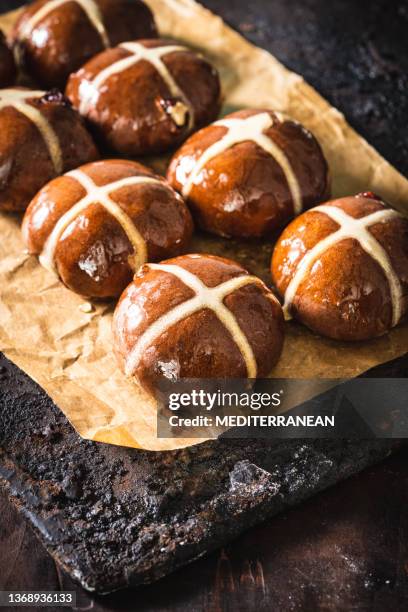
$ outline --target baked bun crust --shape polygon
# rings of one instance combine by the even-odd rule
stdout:
[[[12,37],[21,68],[42,86],[64,88],[70,74],[78,69],[93,56],[107,48],[116,46],[123,41],[156,36],[157,32],[152,13],[146,4],[139,0],[37,0],[24,9],[14,28]]]
[[[210,255],[201,254],[181,256],[155,265],[147,265],[142,268],[123,294],[117,306],[113,320],[114,349],[121,368],[127,376],[136,377],[146,388],[155,388],[161,379],[176,380],[185,377],[202,378],[247,377],[254,378],[268,375],[281,354],[284,335],[284,324],[281,306],[270,290],[256,277],[249,276],[247,271],[234,261]]]
[[[307,212],[296,219],[285,229],[276,246],[272,260],[272,277],[285,302],[285,313],[291,314],[315,332],[335,339],[349,341],[365,340],[383,335],[396,325],[406,316],[408,309],[408,220],[372,194],[367,193],[331,201]]]
[[[119,296],[131,280],[135,271],[147,261],[156,261],[168,256],[178,254],[185,250],[191,237],[193,227],[190,213],[181,197],[163,179],[144,166],[133,161],[119,160],[109,160],[92,163],[56,179],[44,187],[31,202],[23,221],[23,236],[29,252],[40,257],[40,261],[44,267],[57,272],[63,283],[73,291],[90,298],[106,298]]]
[[[218,73],[204,58],[187,48],[168,40],[142,40],[135,42],[130,42],[97,55],[69,79],[66,92],[73,104],[89,122],[101,142],[106,146],[124,155],[141,155],[162,152],[179,145],[190,132],[207,124],[217,117],[220,107],[220,85]]]
[[[36,91],[22,88],[0,90],[0,166],[2,170],[0,180],[0,210],[9,211],[23,211],[40,188],[53,178],[84,163],[97,159],[99,155],[91,136],[85,127],[80,117],[65,97],[59,92]]]
[[[16,74],[16,68],[12,52],[8,46],[4,34],[0,29],[0,88],[11,86],[15,82]]]
[[[169,167],[167,178],[174,188],[184,195],[200,227],[209,232],[227,237],[253,237],[269,236],[303,210],[324,200],[329,196],[329,184],[328,167],[320,147],[315,138],[299,124],[277,113],[266,110],[244,110],[232,114],[194,134],[175,154]]]

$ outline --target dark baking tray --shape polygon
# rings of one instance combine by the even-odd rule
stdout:
[[[150,582],[222,545],[249,527],[387,456],[399,445],[399,441],[373,440],[292,440],[280,441],[258,440],[218,440],[175,452],[150,453],[81,440],[60,411],[37,385],[9,361],[0,357],[0,479],[13,501],[33,525],[46,548],[71,576],[87,589],[105,593],[131,585]],[[376,368],[369,375],[385,377],[408,376],[407,358],[403,358]]]

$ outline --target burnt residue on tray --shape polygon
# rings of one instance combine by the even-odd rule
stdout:
[[[34,526],[43,544],[70,575],[88,589],[104,593],[127,586],[153,581],[221,545],[252,525],[388,455],[395,444],[391,441],[363,441],[309,440],[305,441],[231,440],[208,442],[185,450],[155,453],[116,447],[80,439],[63,415],[42,390],[3,356],[0,361],[0,481],[7,489],[12,499]],[[399,375],[406,362],[399,360],[382,368],[381,375]]]

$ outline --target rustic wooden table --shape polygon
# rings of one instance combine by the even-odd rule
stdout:
[[[154,585],[102,598],[93,598],[76,587],[54,564],[25,522],[10,505],[4,494],[0,492],[0,589],[78,589],[77,608],[100,611],[127,610],[190,610],[277,610],[288,611],[341,610],[400,611],[408,609],[408,522],[406,510],[408,499],[408,449],[389,460],[323,493],[304,504],[250,531],[227,548],[183,569]],[[301,73],[347,116],[350,122],[401,171],[408,172],[408,57],[406,51],[406,33],[408,25],[407,0],[359,2],[335,0],[329,3],[319,0],[276,0],[272,3],[262,0],[247,3],[242,0],[205,0],[204,4],[220,14],[257,44],[270,50],[291,68]],[[1,0],[0,9],[6,11],[23,3],[13,0]]]

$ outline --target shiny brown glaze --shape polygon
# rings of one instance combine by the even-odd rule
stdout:
[[[6,42],[5,36],[0,29],[0,87],[7,87],[13,84],[15,80],[16,76],[16,69],[13,55]]]
[[[198,223],[204,230],[226,237],[254,237],[269,236],[294,216],[294,206],[289,186],[281,167],[274,158],[253,141],[248,140],[228,148],[207,163],[195,182],[188,196],[188,202]],[[271,111],[257,110],[244,110],[229,115],[224,119],[245,119],[261,113],[268,113],[273,119],[273,126],[264,133],[285,153],[297,178],[305,209],[326,199],[330,190],[327,164],[320,147],[315,138],[300,125],[290,120],[282,119]],[[212,124],[190,137],[174,156],[169,167],[167,179],[181,193],[193,168],[201,156],[207,149],[226,135],[228,131],[226,127]]]
[[[50,152],[42,135],[33,121],[12,106],[6,106],[0,109],[0,210],[11,211],[24,211],[31,200],[40,188],[58,174],[50,156]],[[98,158],[99,154],[91,137],[78,114],[63,95],[58,92],[47,92],[42,98],[30,99],[30,90],[27,90],[27,103],[39,111],[57,136],[62,158],[61,171],[65,172],[80,165]],[[0,89],[0,101],[2,93]]]
[[[393,307],[389,281],[380,264],[353,238],[346,238],[325,251],[310,267],[295,295],[290,310],[294,317],[319,334],[340,340],[364,340],[382,335],[390,330],[393,324]],[[298,217],[285,229],[276,246],[272,260],[272,277],[280,293],[283,297],[304,256],[317,244],[340,228],[337,223],[317,208]],[[369,231],[385,251],[400,283],[402,294],[400,308],[402,321],[408,310],[408,220],[400,216],[370,226]],[[377,197],[370,194],[361,194],[354,197],[348,197],[332,201],[327,205],[339,208],[354,218],[360,219],[375,212],[389,209]]]
[[[134,273],[135,253],[129,238],[117,219],[103,207],[96,197],[67,227],[58,240],[54,254],[54,265],[63,283],[72,290],[87,297],[104,298],[119,296],[131,280]],[[154,177],[158,183],[145,183],[127,186],[111,192],[110,196],[127,214],[146,242],[148,261],[154,261],[184,252],[191,237],[193,228],[191,216],[181,197],[161,177],[157,177],[151,170],[133,161],[119,160],[108,160],[86,165],[80,168],[98,186],[103,186],[128,177]],[[59,219],[87,194],[76,179],[69,176],[61,176],[45,186],[31,202],[23,221],[23,236],[30,253],[37,255],[43,253],[46,242]]]
[[[109,78],[101,88],[97,89],[92,103],[84,114],[101,142],[106,146],[122,154],[129,155],[141,155],[162,152],[178,145],[185,139],[190,130],[189,122],[190,116],[186,113],[182,123],[178,125],[169,111],[183,100],[174,98],[167,84],[151,62],[142,59],[125,70]],[[194,112],[194,130],[201,127],[216,119],[220,109],[220,84],[217,72],[205,59],[190,50],[170,52],[163,57],[163,62],[180,89],[188,99]],[[66,93],[75,107],[80,109],[83,98],[80,91],[86,91],[91,87],[90,82],[109,66],[132,55],[128,50],[118,47],[99,54],[69,78]],[[178,44],[167,40],[144,40],[138,42],[148,49]]]
[[[247,368],[243,356],[231,334],[213,311],[207,308],[203,308],[172,325],[147,347],[132,374],[148,388],[154,388],[160,380],[165,378],[173,380],[185,377],[202,378],[247,377]],[[113,323],[114,349],[121,367],[125,372],[130,353],[142,336],[159,317],[178,307],[195,295],[194,291],[178,278],[167,271],[150,269],[145,265],[124,292],[116,309]],[[257,365],[256,376],[260,377],[268,375],[279,358],[283,347],[284,329],[282,310],[277,300],[265,285],[261,281],[253,282],[233,291],[226,296],[223,303],[233,314],[251,346]],[[230,260],[210,255],[199,254],[182,256],[161,263],[176,265],[190,272],[200,279],[207,287],[214,288],[227,281],[248,274],[240,265]]]
[[[23,68],[34,80],[46,87],[64,87],[70,74],[78,69],[88,60],[105,49],[106,45],[95,27],[79,4],[74,0],[68,1],[53,10],[34,28],[29,30],[28,35],[23,32],[29,21],[50,0],[38,0],[28,6],[21,15],[15,26],[12,38]],[[122,41],[157,36],[157,30],[149,7],[139,0],[94,0],[100,11],[109,46],[114,47]]]

